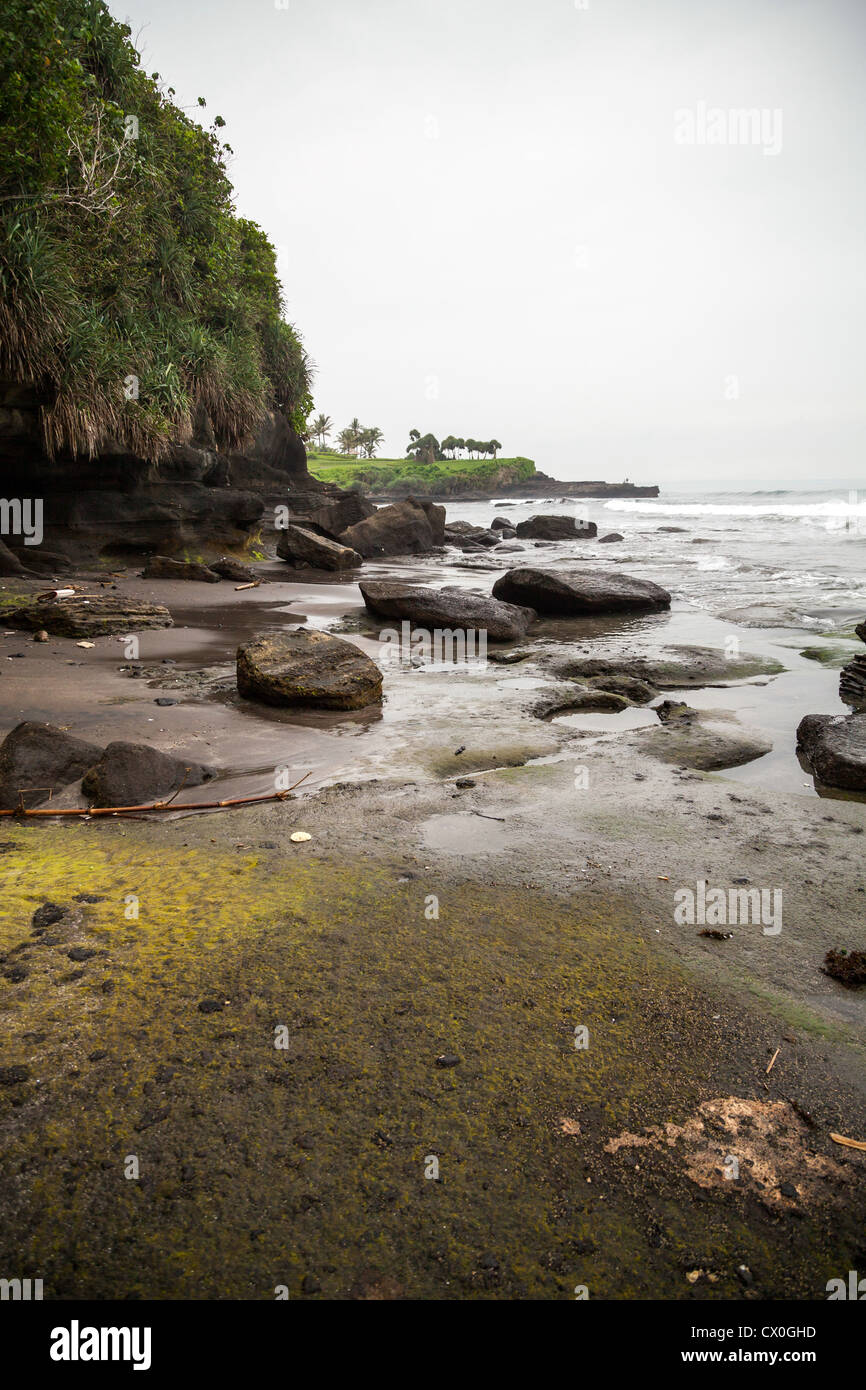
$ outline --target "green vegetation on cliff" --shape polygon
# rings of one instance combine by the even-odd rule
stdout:
[[[208,411],[219,446],[241,447],[268,409],[277,409],[301,429],[311,406],[308,360],[294,329],[284,321],[274,248],[258,225],[235,215],[219,116],[206,131],[173,102],[174,90],[143,72],[127,26],[114,21],[102,0],[7,0],[0,40],[0,378],[35,388],[41,400],[45,448],[93,454],[109,436],[144,458],[162,457],[172,440],[188,438],[197,409]]]
[[[356,487],[365,491],[446,495],[477,490],[488,491],[522,482],[535,474],[534,461],[522,457],[494,460],[452,459],[431,463],[423,463],[412,458],[347,461],[343,456],[331,453],[310,452],[308,458],[309,473],[318,479],[346,488]]]

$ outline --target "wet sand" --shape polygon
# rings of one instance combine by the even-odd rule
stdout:
[[[1,639],[3,732],[23,718],[47,719],[95,740],[137,739],[220,763],[219,795],[271,790],[275,766],[312,773],[293,801],[231,811],[107,822],[11,824],[1,833],[4,1065],[28,1068],[25,1082],[0,1087],[4,1267],[43,1276],[53,1296],[269,1298],[285,1282],[293,1297],[570,1298],[579,1282],[596,1298],[825,1298],[825,1281],[861,1264],[866,1155],[834,1144],[830,1132],[866,1139],[864,998],[820,973],[827,949],[864,946],[863,801],[819,797],[793,754],[793,731],[803,712],[838,712],[837,673],[798,655],[810,639],[798,629],[741,629],[676,602],[671,613],[604,623],[542,623],[532,630],[528,661],[460,670],[401,667],[387,671],[382,710],[300,716],[248,704],[231,692],[234,648],[246,635],[297,620],[339,631],[376,656],[378,627],[365,618],[356,586],[322,576],[300,584],[272,564],[260,589],[118,579],[124,593],[168,604],[177,626],[141,635],[142,676],[128,674],[120,642]],[[549,654],[620,655],[683,642],[718,647],[736,630],[744,651],[783,660],[785,674],[685,694],[692,706],[730,710],[774,740],[773,752],[743,767],[706,775],[659,762],[646,752],[646,711],[536,719],[531,706],[550,685]],[[783,889],[782,933],[744,923],[718,942],[674,921],[674,892],[698,881]],[[365,566],[365,573],[489,588],[495,575],[452,555],[448,562]],[[70,908],[58,926],[34,938],[29,917],[47,899]],[[745,1103],[743,1127],[702,1105]],[[728,1153],[742,1155],[738,1180],[723,1176]],[[140,1178],[123,1177],[128,1154],[140,1157]],[[575,1048],[575,1027],[589,1028],[589,1048]]]

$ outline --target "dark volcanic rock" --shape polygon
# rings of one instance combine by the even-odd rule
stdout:
[[[348,528],[340,537],[341,543],[355,550],[366,559],[386,555],[420,554],[431,550],[436,543],[427,510],[412,499],[380,508],[371,516]]]
[[[847,716],[809,715],[802,719],[797,730],[797,750],[805,758],[816,778],[829,787],[866,792],[866,713],[856,713]]]
[[[475,551],[499,545],[503,537],[502,531],[473,526],[467,523],[455,523],[449,526],[445,526],[443,534],[443,543],[454,546],[465,551]]]
[[[173,626],[171,616],[167,608],[115,595],[106,594],[87,598],[78,596],[62,599],[44,599],[21,607],[4,616],[4,624],[11,628],[38,631],[44,629],[52,635],[74,637],[91,637]]]
[[[613,532],[605,535],[599,538],[599,544],[622,542],[624,538],[620,533]]]
[[[222,579],[230,580],[240,583],[255,582],[258,578],[256,572],[251,568],[229,557],[224,556],[209,565],[210,569]]]
[[[340,571],[359,567],[363,563],[361,555],[352,548],[299,526],[291,524],[280,531],[277,547],[278,556],[293,566],[318,569],[328,571]]]
[[[840,676],[839,694],[843,702],[859,710],[866,705],[866,655],[856,655],[852,661],[843,667]],[[866,643],[866,621],[855,626],[855,634]]]
[[[538,612],[575,616],[631,609],[660,609],[670,607],[670,595],[657,584],[622,574],[611,574],[604,570],[587,570],[563,572],[526,567],[508,571],[493,587],[494,596],[510,602],[534,608]]]
[[[292,523],[336,539],[348,528],[375,514],[376,507],[359,493],[349,490],[337,496],[329,496],[317,501],[310,500],[305,509],[297,514],[294,505],[289,509]]]
[[[102,751],[101,747],[76,738],[50,724],[27,721],[19,724],[9,732],[0,749],[0,807],[11,810],[23,801],[25,807],[38,805],[70,783],[78,781],[99,757]]]
[[[512,641],[522,639],[536,614],[529,609],[460,591],[443,590],[397,581],[366,581],[358,583],[366,605],[371,612],[393,619],[408,619],[427,628],[473,629],[477,632],[485,631],[490,641]]]
[[[554,541],[562,541],[574,539],[588,539],[597,536],[597,527],[595,523],[580,521],[569,515],[536,515],[516,524],[517,537]]]
[[[355,709],[380,701],[382,692],[382,673],[377,665],[353,644],[325,632],[300,630],[266,635],[238,647],[237,657],[237,683],[240,694],[246,698],[280,706],[304,706],[328,709]]]
[[[29,572],[27,567],[22,563],[22,559],[11,550],[1,538],[0,541],[0,575],[26,576]]]
[[[184,786],[197,786],[214,775],[214,771],[193,761],[171,757],[148,745],[117,741],[109,744],[98,761],[90,768],[82,782],[82,791],[94,805],[103,807],[143,805],[166,796]]]
[[[194,562],[178,561],[166,556],[156,555],[149,560],[141,578],[150,579],[174,579],[214,583],[219,582],[221,576],[207,566]]]

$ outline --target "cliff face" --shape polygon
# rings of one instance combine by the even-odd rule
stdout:
[[[281,414],[267,414],[250,449],[244,453],[219,452],[207,416],[200,412],[190,441],[173,445],[168,457],[156,463],[144,460],[109,442],[93,459],[62,453],[50,460],[42,447],[38,422],[39,401],[25,387],[0,386],[0,491],[4,498],[41,501],[43,544],[24,546],[22,536],[4,535],[4,542],[29,566],[47,553],[79,560],[141,552],[171,555],[243,548],[260,525],[268,501],[322,489],[308,474],[303,443]]]

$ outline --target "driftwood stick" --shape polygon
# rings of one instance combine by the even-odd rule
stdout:
[[[145,805],[104,808],[22,809],[0,810],[0,817],[26,818],[68,816],[93,817],[135,813],[150,813],[170,810],[179,811],[190,811],[208,809],[219,809],[285,799],[292,791],[312,774],[309,770],[292,786],[282,791],[250,797],[230,798],[217,801],[177,804],[172,801]]]

